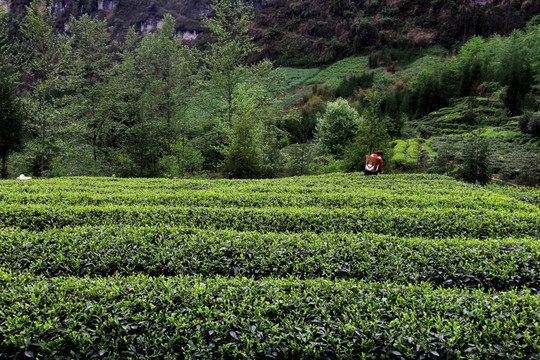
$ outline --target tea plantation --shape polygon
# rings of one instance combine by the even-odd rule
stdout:
[[[368,178],[356,173],[268,180],[190,180],[82,178],[0,182],[0,359],[483,359],[539,359],[540,346],[540,190],[497,186],[477,187],[442,176],[420,175],[388,175]]]

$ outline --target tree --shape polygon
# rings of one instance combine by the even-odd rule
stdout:
[[[228,152],[225,164],[225,171],[230,176],[236,178],[250,178],[257,177],[261,174],[262,160],[261,143],[262,132],[259,124],[250,120],[249,116],[240,116],[233,119],[233,138],[231,146]],[[257,109],[251,105],[256,103],[250,99],[251,94],[245,94],[244,105],[251,108],[243,110],[247,112],[255,112]]]
[[[271,142],[269,138],[274,135],[267,131],[264,138],[265,121],[268,125],[277,112],[277,103],[273,95],[272,77],[275,73],[271,64],[265,61],[253,66],[249,77],[242,83],[238,85],[233,105],[235,109],[232,119],[232,141],[225,162],[225,172],[233,177],[246,178],[258,177],[261,173],[262,169],[263,149],[268,148]]]
[[[191,114],[196,113],[195,97],[199,92],[198,74],[199,60],[197,51],[183,45],[180,38],[175,35],[175,21],[171,15],[166,14],[159,30],[142,38],[131,27],[121,50],[121,61],[111,69],[106,87],[105,116],[109,116],[112,126],[107,143],[112,145],[114,154],[121,155],[122,174],[134,176],[157,176],[165,173],[170,176],[184,176],[187,170],[198,168],[201,161],[189,161],[188,156],[201,158],[191,140],[200,127]]]
[[[527,133],[535,136],[540,137],[540,113],[536,112],[537,113],[527,112],[520,117],[519,121],[519,125],[520,129],[523,133]]]
[[[21,54],[23,77],[28,88],[28,96],[26,100],[28,111],[28,121],[26,125],[29,138],[26,148],[29,160],[33,165],[33,172],[43,176],[51,169],[51,165],[58,152],[65,126],[66,117],[64,98],[66,94],[73,92],[78,69],[77,62],[73,60],[71,49],[72,41],[69,37],[55,33],[53,25],[54,21],[52,13],[53,6],[52,2],[43,2],[35,0],[27,8],[27,14],[20,27],[22,39],[17,48]]]
[[[463,164],[460,172],[461,176],[465,181],[475,183],[477,182],[483,185],[489,181],[491,177],[491,173],[489,161],[489,143],[488,139],[475,135],[466,140],[463,147]]]
[[[280,87],[280,78],[270,62],[264,61],[251,65],[246,64],[247,56],[256,51],[253,39],[248,32],[254,15],[252,7],[241,0],[217,0],[213,5],[213,17],[203,17],[203,23],[212,33],[216,41],[211,43],[204,59],[208,81],[205,91],[212,100],[209,104],[208,112],[214,121],[213,131],[217,142],[214,146],[217,160],[225,163],[224,170],[232,177],[249,177],[258,176],[261,172],[263,150],[271,148],[269,139],[262,136],[268,122],[272,122],[277,112],[276,100]],[[274,132],[265,132],[268,136]]]
[[[324,152],[339,159],[343,158],[345,150],[356,135],[359,127],[361,123],[361,119],[357,111],[350,106],[347,100],[341,98],[333,102],[328,104],[327,108],[324,114],[318,118],[317,128],[317,139],[319,144]]]
[[[217,137],[221,139],[220,144],[215,144],[215,150],[222,159],[226,157],[232,138],[233,119],[237,110],[234,105],[241,103],[236,99],[239,95],[238,88],[245,80],[251,70],[246,63],[247,56],[255,50],[253,39],[248,33],[253,17],[253,8],[241,0],[217,0],[212,4],[213,17],[203,16],[203,25],[208,28],[215,38],[215,42],[211,43],[204,59],[208,81],[207,86],[207,91],[212,99],[209,111],[215,122],[215,128],[218,132]]]
[[[0,178],[7,178],[7,159],[9,154],[20,146],[22,141],[23,117],[24,116],[20,101],[16,99],[14,82],[13,80],[16,76],[12,67],[13,53],[13,46],[8,35],[8,19],[7,14],[0,13],[0,111],[0,155],[1,161]]]
[[[197,72],[199,61],[196,51],[182,45],[181,38],[175,36],[175,21],[170,14],[164,16],[162,26],[155,33],[147,35],[143,40],[138,50],[138,54],[142,65],[143,76],[146,82],[146,89],[144,99],[144,106],[152,110],[148,115],[153,117],[161,133],[159,137],[162,154],[162,163],[169,168],[173,162],[178,165],[179,175],[184,177],[188,161],[187,156],[196,150],[189,145],[191,132],[198,126],[189,115],[192,102],[199,91],[199,76]]]
[[[299,144],[294,144],[284,148],[282,151],[285,157],[285,174],[292,176],[309,174],[309,167],[315,160],[317,150],[315,143],[301,143]]]
[[[372,103],[364,112],[359,126],[354,139],[345,149],[344,166],[346,171],[363,171],[365,164],[365,156],[374,153],[379,150],[384,151],[384,168],[389,169],[391,165],[389,161],[392,157],[391,137],[388,133],[386,124],[391,120],[383,117],[380,111],[380,105]]]
[[[69,22],[69,31],[72,35],[74,58],[79,65],[80,70],[76,92],[70,102],[73,112],[73,116],[78,119],[77,128],[78,133],[74,135],[79,145],[76,150],[81,151],[81,141],[88,142],[92,149],[93,169],[97,172],[98,164],[99,142],[106,127],[109,117],[103,114],[102,106],[105,99],[104,88],[105,76],[112,63],[109,44],[110,40],[106,22],[91,18],[86,14],[77,19],[72,16]]]
[[[524,97],[529,92],[531,84],[531,63],[524,47],[522,37],[520,32],[514,31],[506,41],[507,45],[501,60],[500,75],[502,82],[507,88],[503,98],[505,104],[513,115],[521,113]]]
[[[17,150],[21,144],[23,125],[23,112],[19,101],[15,98],[12,85],[7,78],[7,77],[0,73],[0,155],[1,161],[0,178],[7,178],[7,160],[8,156],[12,151]]]
[[[448,139],[443,143],[441,144],[437,150],[437,155],[434,160],[431,166],[431,171],[436,173],[454,176],[457,168],[458,152],[458,148],[454,142]]]
[[[18,73],[14,67],[17,61],[16,51],[14,44],[14,40],[10,34],[13,26],[9,15],[4,13],[0,9],[0,73],[3,78],[10,77],[6,80],[13,82],[18,77]]]

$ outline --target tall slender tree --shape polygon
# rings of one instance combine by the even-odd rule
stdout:
[[[98,169],[99,142],[110,118],[103,113],[104,89],[104,83],[107,71],[112,64],[110,52],[110,39],[106,21],[92,18],[85,14],[79,18],[71,17],[69,23],[69,32],[72,36],[74,59],[79,65],[80,72],[75,94],[70,104],[73,109],[74,116],[79,122],[77,127],[84,142],[89,143],[92,150],[93,168]]]
[[[210,96],[214,99],[209,110],[216,123],[215,128],[222,143],[214,145],[216,151],[223,159],[227,156],[228,149],[232,141],[232,135],[233,119],[238,109],[236,108],[239,86],[246,80],[249,70],[246,60],[249,54],[256,50],[252,38],[248,33],[253,17],[253,8],[241,0],[215,0],[212,5],[213,16],[203,16],[203,23],[210,31],[216,40],[210,44],[208,51],[204,57],[208,81],[207,85]]]
[[[54,6],[51,1],[43,1],[35,0],[26,8],[27,14],[21,24],[20,29],[22,37],[18,49],[21,55],[23,78],[28,89],[27,106],[29,115],[26,127],[28,131],[29,140],[26,147],[34,167],[33,172],[41,176],[45,176],[58,152],[66,118],[63,106],[63,96],[73,90],[77,69],[77,64],[73,61],[71,49],[72,39],[64,35],[55,33],[53,25],[54,19],[52,13]]]
[[[15,79],[17,74],[14,74],[12,45],[8,33],[8,15],[0,12],[0,111],[0,155],[1,161],[0,178],[7,178],[7,163],[8,155],[19,147],[22,141],[23,111],[20,102],[15,95],[14,77]]]
[[[0,178],[6,178],[8,173],[7,164],[8,155],[13,151],[18,149],[21,144],[22,139],[23,113],[20,103],[14,96],[14,89],[7,76],[0,74],[0,155],[1,161]]]
[[[184,166],[189,132],[194,124],[188,119],[188,109],[193,98],[198,93],[197,78],[198,60],[196,56],[196,51],[182,44],[181,38],[176,36],[175,29],[175,21],[171,15],[167,14],[164,18],[161,26],[155,33],[147,35],[142,41],[137,52],[143,76],[145,89],[144,105],[148,110],[147,115],[153,118],[160,130],[159,143],[165,163],[172,161],[180,164],[180,170],[182,177],[185,171]]]
[[[271,122],[276,113],[276,98],[279,92],[279,77],[270,62],[264,61],[251,65],[247,63],[248,55],[259,50],[254,45],[253,39],[249,34],[249,28],[254,15],[252,5],[247,5],[243,0],[216,0],[213,5],[213,16],[203,18],[203,22],[215,38],[215,42],[211,43],[205,58],[208,82],[207,92],[213,100],[211,114],[215,121],[215,130],[220,141],[215,148],[219,158],[225,163],[225,171],[230,175],[236,177],[254,177],[260,174],[263,155],[264,141],[275,132],[265,130],[271,127],[264,125]]]
[[[488,139],[475,135],[466,140],[463,146],[463,164],[460,172],[461,176],[465,181],[474,183],[477,182],[483,185],[487,183],[490,179],[492,174],[489,161],[489,143]]]
[[[511,113],[515,115],[521,113],[524,97],[529,92],[532,81],[531,65],[527,50],[523,44],[523,37],[520,32],[514,31],[506,41],[506,49],[502,55],[500,71],[500,80],[508,87],[503,99],[505,104],[509,109]]]

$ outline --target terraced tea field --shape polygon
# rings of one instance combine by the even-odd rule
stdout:
[[[538,359],[540,351],[540,190],[521,188],[477,187],[440,176],[412,175],[365,177],[356,173],[268,180],[190,180],[82,178],[0,182],[0,359],[369,359],[485,359],[489,358]]]

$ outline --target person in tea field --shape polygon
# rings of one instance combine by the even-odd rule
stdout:
[[[380,150],[375,153],[370,155],[366,155],[365,175],[374,175],[383,174],[383,151]]]

